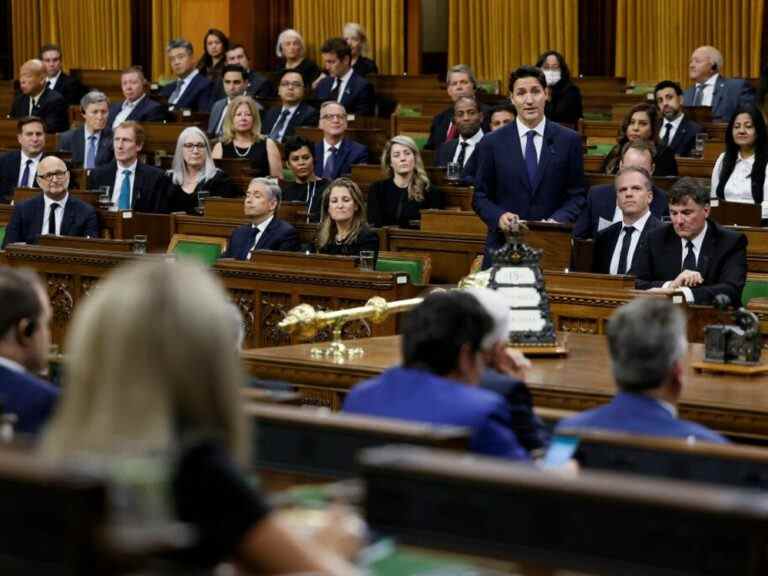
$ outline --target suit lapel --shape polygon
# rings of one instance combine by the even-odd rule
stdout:
[[[266,228],[262,233],[256,245],[256,249],[261,249],[266,244],[269,237],[272,233],[276,224],[275,218],[273,217],[269,224]]]
[[[71,195],[66,204],[61,225],[60,232],[61,236],[68,235],[72,231],[74,227],[75,213],[75,209],[72,196]]]
[[[144,173],[141,162],[138,162],[134,174],[134,178],[132,194],[132,210],[140,210],[142,198],[143,194],[142,194],[144,183]]]
[[[707,273],[710,267],[711,259],[715,249],[716,239],[717,232],[712,222],[709,221],[707,231],[703,240],[697,264],[697,269],[706,283]]]
[[[724,88],[725,84],[724,80],[720,77],[715,85],[711,104],[712,116],[717,116],[716,111],[719,107],[725,92]]]
[[[673,280],[681,272],[682,266],[682,242],[675,232],[673,227],[670,223],[666,232],[667,236],[671,236],[672,240],[665,243],[665,247],[663,254],[657,255],[661,264],[660,269],[668,271],[665,275],[669,280]]]
[[[42,194],[41,194],[35,198],[32,218],[32,222],[34,222],[35,227],[32,232],[32,236],[36,237],[40,235],[41,231],[45,225],[44,218],[44,199]]]

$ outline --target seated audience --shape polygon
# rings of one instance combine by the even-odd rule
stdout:
[[[320,218],[322,198],[323,193],[329,183],[327,179],[318,177],[315,172],[314,145],[303,137],[293,136],[286,141],[283,147],[283,154],[287,168],[293,172],[294,182],[285,182],[282,188],[282,200],[287,201],[299,201],[305,204],[307,212],[307,222],[319,222]]]
[[[683,111],[683,93],[680,85],[673,81],[665,80],[655,85],[654,94],[657,106],[662,116],[663,124],[661,128],[661,145],[672,149],[676,156],[690,156],[696,142],[696,135],[702,131],[702,127],[686,117]]]
[[[357,184],[348,178],[338,178],[331,182],[323,193],[321,221],[316,240],[316,247],[318,252],[327,254],[353,256],[359,256],[361,251],[374,251],[374,263],[377,258],[379,247],[379,239],[377,234],[368,227],[367,222],[365,201]]]
[[[251,222],[239,227],[233,231],[223,257],[241,260],[250,260],[254,251],[263,250],[297,251],[299,246],[296,229],[290,224],[277,218],[275,215],[280,202],[281,190],[276,180],[269,178],[254,178],[249,185],[244,202],[244,215],[251,218]]]
[[[650,175],[644,168],[632,166],[621,168],[615,180],[616,204],[621,216],[621,220],[609,226],[597,234],[594,245],[593,272],[605,274],[633,274],[638,252],[638,247],[644,243],[651,231],[661,225],[661,221],[651,213],[650,208],[653,196],[653,189]]]
[[[33,116],[40,118],[44,123],[47,133],[53,133],[64,132],[69,129],[68,104],[64,97],[58,92],[49,88],[44,65],[40,60],[33,59],[25,62],[20,69],[19,81],[21,93],[14,98],[10,114],[10,118],[18,119]]]
[[[343,410],[347,412],[437,424],[463,426],[471,430],[470,451],[524,461],[528,456],[516,439],[512,429],[512,418],[505,400],[497,393],[479,388],[487,353],[491,352],[498,342],[507,340],[507,326],[502,323],[501,330],[474,295],[461,291],[434,292],[406,315],[402,335],[402,366],[387,369],[382,375],[355,386],[345,398]],[[496,299],[495,308],[507,309],[508,305],[499,293],[484,296]]]
[[[591,187],[587,196],[586,206],[581,212],[572,232],[573,236],[577,238],[596,238],[598,233],[613,224],[622,220],[622,215],[617,203],[616,189],[613,183]],[[633,142],[628,142],[624,145],[620,168],[633,167],[641,168],[653,176],[654,170],[653,158],[655,154],[655,146],[651,143],[644,140],[638,140]],[[655,218],[661,220],[668,215],[668,209],[667,196],[665,191],[653,185],[650,209]]]
[[[47,44],[42,46],[39,52],[39,59],[44,65],[47,78],[48,87],[62,95],[68,105],[78,105],[82,96],[85,94],[86,90],[77,79],[67,74],[62,71],[62,55],[60,46],[56,44]]]
[[[36,173],[38,169],[38,164],[45,155],[44,150],[46,134],[43,122],[38,117],[25,117],[17,121],[17,139],[20,145],[20,150],[7,152],[0,157],[0,203],[10,203],[17,187],[36,187]]]
[[[159,122],[166,119],[166,113],[163,106],[151,99],[146,92],[147,83],[142,69],[137,65],[124,70],[121,75],[121,87],[124,98],[124,102],[112,104],[109,111],[108,125],[112,131],[124,121],[149,122]]]
[[[261,134],[261,120],[256,102],[248,96],[236,96],[228,106],[223,125],[223,134],[219,142],[213,148],[213,159],[226,158],[240,158],[249,160],[253,169],[257,172],[257,176],[271,176],[277,178],[282,176],[281,158],[279,148],[275,142]]]
[[[211,82],[215,84],[221,79],[223,72],[223,68],[226,63],[226,53],[229,48],[229,40],[222,30],[211,28],[205,34],[203,43],[204,51],[197,64],[197,68],[202,75],[208,78]]]
[[[37,172],[37,178],[42,194],[16,205],[6,230],[4,245],[19,242],[36,245],[41,234],[62,236],[99,237],[99,226],[96,210],[92,206],[69,195],[68,190],[70,175],[66,165],[62,160],[54,156],[48,156],[40,161]]]
[[[285,138],[294,135],[297,127],[304,126],[317,126],[319,119],[319,115],[317,110],[303,101],[305,92],[303,78],[298,72],[288,71],[280,77],[278,92],[281,101],[279,105],[271,107],[264,115],[262,126],[262,132],[277,142],[283,142]]]
[[[349,22],[344,25],[342,37],[349,44],[351,51],[351,65],[357,75],[364,77],[370,74],[378,74],[379,72],[377,65],[373,60],[364,56],[367,50],[368,46],[367,36],[362,26],[358,23],[353,22]]]
[[[161,169],[139,162],[139,156],[145,141],[145,134],[141,125],[132,121],[125,121],[114,130],[113,143],[115,161],[107,165],[95,169],[88,175],[88,189],[96,189],[106,186],[110,191],[112,205],[120,210],[134,210],[138,212],[161,213],[169,212],[169,191],[170,181]]]
[[[736,110],[742,106],[754,103],[754,90],[747,80],[726,78],[720,75],[723,65],[723,58],[721,53],[715,48],[711,46],[700,46],[693,51],[689,63],[689,76],[695,84],[687,89],[684,94],[684,103],[685,107],[698,106],[710,106],[713,120],[721,122],[729,122]]]
[[[461,180],[473,184],[477,171],[477,157],[475,153],[477,146],[485,134],[481,126],[483,121],[483,114],[478,103],[475,98],[463,96],[455,100],[453,122],[457,129],[459,136],[440,145],[435,156],[435,166],[446,166],[450,163],[458,163],[461,167]]]
[[[387,142],[381,157],[382,171],[386,174],[387,179],[375,182],[370,186],[367,197],[368,222],[374,227],[395,226],[406,228],[414,227],[411,222],[420,219],[420,209],[442,208],[444,204],[442,193],[431,186],[417,145],[410,137],[401,135],[394,137]]]
[[[250,61],[244,46],[240,44],[233,44],[226,52],[226,65],[240,65],[245,71],[245,93],[253,98],[268,98],[274,96],[275,92],[272,82],[267,78],[254,70],[250,70]],[[217,98],[221,98],[225,95],[223,86],[220,82],[217,86]]]
[[[619,392],[611,403],[562,420],[555,430],[576,429],[600,429],[639,435],[669,437],[717,443],[727,442],[722,436],[698,424],[679,419],[677,407],[684,387],[687,347],[685,316],[678,307],[667,300],[637,298],[618,309],[608,321],[607,335],[613,373]]]
[[[179,38],[170,41],[166,50],[173,73],[177,76],[177,80],[166,85],[159,91],[159,95],[167,99],[169,110],[180,109],[188,109],[193,111],[208,112],[210,108],[213,88],[213,83],[196,67],[193,56],[193,45],[185,39]]]
[[[228,64],[223,67],[221,82],[224,88],[224,96],[213,103],[211,109],[207,131],[211,138],[220,137],[223,133],[223,126],[227,111],[230,104],[233,99],[244,94],[246,86],[245,75],[245,70],[239,65]]]
[[[303,78],[305,87],[312,87],[314,82],[320,75],[321,71],[317,64],[310,59],[305,57],[305,45],[302,37],[300,33],[293,29],[286,29],[281,32],[278,38],[276,48],[276,54],[278,58],[276,72],[279,77],[287,70],[299,72]]]
[[[363,76],[357,74],[351,66],[351,48],[342,38],[331,38],[321,46],[321,50],[324,66],[329,75],[319,81],[315,88],[315,97],[320,100],[337,102],[343,105],[348,113],[357,115],[370,116],[374,114],[375,105],[374,88]]]
[[[47,371],[51,341],[49,325],[52,317],[52,312],[47,291],[37,275],[32,271],[0,267],[0,302],[4,303],[0,311],[0,393],[2,397],[2,413],[16,415],[15,431],[24,434],[37,434],[47,422],[58,399],[59,390],[36,375]]]
[[[656,148],[656,153],[654,157],[655,175],[660,177],[677,175],[677,165],[674,152],[671,148],[661,146],[658,134],[659,125],[658,116],[658,109],[652,104],[641,103],[634,106],[627,114],[621,123],[620,135],[617,139],[617,143],[605,158],[601,170],[607,174],[616,174],[619,168],[621,151],[626,143],[641,140],[646,140],[653,143]]]
[[[513,104],[509,103],[504,103],[493,107],[490,111],[490,131],[492,132],[515,121],[517,112]]]
[[[323,141],[315,143],[315,172],[328,180],[333,180],[343,175],[350,173],[352,164],[368,164],[369,154],[366,147],[345,137],[348,124],[346,111],[343,105],[329,100],[321,105],[319,126],[323,132]]]
[[[763,224],[768,218],[768,182],[766,178],[766,164],[768,160],[768,136],[766,132],[766,123],[762,112],[752,105],[738,109],[730,120],[725,133],[725,152],[721,153],[716,162],[711,177],[711,197],[727,201],[753,204],[761,206]]]
[[[683,293],[688,303],[711,305],[719,294],[726,295],[733,306],[739,306],[747,272],[746,253],[747,239],[743,233],[731,231],[708,219],[710,206],[709,192],[693,178],[686,177],[680,179],[670,190],[668,196],[671,224],[664,224],[651,232],[640,250],[635,267],[637,289],[648,289],[668,293],[679,291]]]
[[[110,274],[78,308],[67,338],[68,364],[61,403],[40,447],[41,455],[49,460],[87,468],[108,477],[122,498],[113,498],[108,514],[151,522],[178,520],[194,528],[191,548],[174,556],[173,561],[189,563],[183,573],[213,573],[217,564],[235,561],[239,570],[260,574],[357,574],[338,554],[355,552],[359,540],[342,525],[352,520],[338,508],[329,519],[333,526],[302,538],[280,520],[240,467],[251,459],[250,435],[239,395],[245,380],[236,345],[237,334],[232,328],[230,299],[214,276],[190,263],[135,262]]]
[[[58,142],[59,151],[71,154],[71,162],[75,165],[89,170],[110,163],[113,158],[111,131],[107,127],[109,104],[108,97],[104,93],[97,91],[90,91],[82,98],[80,105],[83,118],[85,123],[81,127],[72,129],[60,135]]]
[[[197,212],[201,207],[202,197],[238,197],[243,195],[226,173],[217,168],[212,158],[210,143],[204,133],[199,128],[192,126],[182,131],[177,141],[176,149],[169,174],[172,184],[170,191],[170,212],[182,211],[192,214]]]
[[[574,129],[583,115],[581,93],[578,87],[571,81],[570,70],[562,54],[552,49],[543,53],[536,63],[536,67],[541,68],[544,74],[550,96],[546,106],[546,117],[554,122],[563,123]]]

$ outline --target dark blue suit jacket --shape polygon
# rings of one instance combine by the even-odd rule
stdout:
[[[40,117],[45,122],[46,130],[49,134],[63,132],[69,129],[69,123],[68,104],[64,97],[58,92],[49,88],[46,83],[46,87],[39,99],[37,103],[37,108],[33,115]],[[30,115],[29,111],[30,97],[27,95],[19,94],[13,102],[10,117],[17,119],[22,118]]]
[[[301,102],[298,108],[290,118],[283,135],[283,140],[289,136],[294,135],[297,127],[304,126],[317,126],[319,121],[319,114],[317,110],[304,102]],[[262,122],[262,134],[269,135],[274,126],[278,120],[282,110],[282,104],[271,108],[265,113]]]
[[[610,403],[563,420],[558,425],[556,430],[575,428],[601,429],[640,435],[663,437],[684,438],[692,437],[701,441],[719,443],[727,442],[722,436],[698,424],[676,418],[655,399],[643,395],[620,392]]]
[[[12,151],[0,156],[0,203],[9,203],[13,197],[19,180],[21,168],[21,151]],[[31,183],[32,187],[37,187],[36,179]],[[43,153],[43,159],[47,154]]]
[[[572,232],[573,236],[577,238],[596,238],[600,218],[612,222],[616,207],[616,193],[614,185],[607,184],[590,188],[587,198],[586,206],[581,212]],[[650,207],[651,213],[660,220],[669,214],[666,192],[653,185],[653,197]]]
[[[675,155],[682,156],[690,156],[691,152],[695,146],[696,137],[703,129],[699,124],[684,117],[668,147],[674,151]],[[665,132],[664,122],[662,122],[661,135]]]
[[[397,367],[388,370],[379,376],[358,385],[350,391],[344,402],[343,411],[347,412],[419,422],[467,427],[472,431],[470,449],[474,452],[519,460],[528,458],[527,454],[519,444],[511,428],[511,416],[505,401],[499,394],[460,383],[423,371]]]
[[[158,168],[138,162],[136,170],[132,198],[132,210],[149,213],[169,213],[171,187],[171,182],[166,173]],[[102,186],[107,186],[111,189],[114,185],[117,171],[117,163],[114,161],[109,164],[95,169],[88,175],[88,189],[97,189]]]
[[[192,80],[176,103],[168,105],[177,109],[181,108],[185,109],[189,109],[193,111],[208,112],[212,104],[211,100],[214,87],[213,83],[203,74],[198,73]],[[169,98],[173,93],[177,84],[176,82],[171,82],[162,88],[159,93],[162,97]]]
[[[274,217],[259,239],[256,249],[263,250],[296,251],[299,247],[298,237],[296,229],[290,224]],[[228,246],[222,257],[246,260],[249,251],[255,238],[251,223],[239,227],[233,231],[228,243]]]
[[[597,234],[594,245],[593,258],[593,266],[592,271],[596,273],[609,274],[611,261],[621,232],[623,227],[623,222],[617,222]],[[646,240],[649,233],[656,228],[661,225],[661,221],[651,214],[642,231],[637,245],[633,254],[632,261],[628,263],[627,274],[634,274],[634,268],[637,262],[642,245]]]
[[[29,244],[36,244],[40,235],[43,224],[44,212],[44,205],[43,194],[16,205],[6,231],[4,245],[16,242],[23,242]],[[60,232],[62,236],[73,236],[99,238],[99,233],[98,217],[95,208],[69,195],[65,208]]]
[[[351,172],[351,166],[354,164],[364,164],[368,163],[369,157],[368,151],[366,147],[345,137],[341,143],[336,155],[335,169],[329,178],[334,179]],[[315,143],[314,155],[315,163],[315,173],[319,176],[323,176],[324,156],[324,146],[323,141]]]
[[[59,395],[58,389],[46,382],[35,377],[28,373],[18,373],[0,365],[0,394],[5,412],[15,414],[18,418],[15,428],[17,432],[28,434],[37,434],[47,421],[55,405]]]
[[[562,223],[574,222],[578,217],[585,200],[582,141],[578,133],[548,120],[545,125],[544,134],[536,179],[532,186],[529,181],[516,121],[484,136],[475,151],[478,156],[478,166],[473,204],[474,209],[488,227],[486,250],[490,251],[503,245],[504,238],[498,227],[498,220],[503,213],[512,212],[527,220],[539,220],[551,218]]]
[[[715,86],[712,101],[712,115],[713,119],[724,122],[728,122],[739,107],[748,104],[754,103],[754,91],[749,83],[743,79],[731,79],[720,76]],[[694,105],[695,89],[695,84],[684,91],[684,106],[689,107]]]
[[[443,143],[439,147],[435,156],[434,165],[440,167],[445,166],[452,161],[459,143],[459,137]],[[477,160],[478,156],[476,146],[471,155],[466,160],[461,172],[461,177],[462,183],[471,185],[475,183],[477,174],[478,164]]]
[[[127,117],[126,121],[147,122],[161,122],[167,118],[165,109],[162,105],[146,96],[138,103]],[[111,130],[115,119],[122,109],[123,102],[119,102],[111,105],[109,109],[109,114],[107,123],[107,127]]]
[[[374,90],[372,84],[362,77],[355,73],[353,73],[345,87],[340,103],[344,106],[348,114],[352,114],[370,116],[374,114],[375,104]],[[315,96],[318,100],[325,101],[330,100],[331,90],[336,79],[332,76],[326,76],[317,86],[315,90]]]
[[[71,154],[71,162],[75,165],[82,166],[85,160],[85,152],[86,144],[84,126],[70,130],[60,135],[59,139],[58,146],[60,152],[66,152]],[[95,164],[96,167],[108,164],[113,160],[114,156],[112,139],[112,135],[108,123],[106,128],[105,128],[99,138]]]

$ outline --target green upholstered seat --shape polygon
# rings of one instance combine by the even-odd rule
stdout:
[[[422,263],[416,260],[396,259],[391,259],[379,257],[376,264],[376,270],[384,272],[403,272],[407,273],[411,284],[422,284],[423,272]]]
[[[1,246],[4,240],[6,232],[6,226],[4,225],[0,225],[0,246]]]
[[[221,246],[217,243],[208,243],[200,241],[180,240],[173,249],[173,253],[181,257],[188,257],[193,258],[207,265],[212,266],[221,254]]]
[[[746,307],[752,298],[764,297],[768,297],[768,281],[764,280],[753,280],[747,279],[742,294],[742,305]]]

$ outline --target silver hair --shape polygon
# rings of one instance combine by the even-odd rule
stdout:
[[[717,72],[722,74],[723,63],[723,57],[721,53],[718,49],[713,46],[703,46],[706,50],[709,56],[710,60],[717,68]]]
[[[477,85],[477,81],[473,71],[468,65],[462,64],[457,64],[448,69],[446,76],[446,82],[450,83],[452,75],[458,73],[467,74],[471,82],[476,89]]]
[[[166,50],[166,54],[175,49],[182,48],[186,50],[188,54],[193,54],[194,51],[193,46],[189,41],[183,38],[176,38],[169,41]]]
[[[607,328],[607,335],[612,364],[613,374],[619,388],[628,392],[642,392],[660,387],[668,376],[676,363],[683,358],[687,349],[686,320],[679,308],[666,299],[653,299],[640,297],[622,306],[610,318]]]
[[[349,22],[344,25],[342,35],[346,37],[348,30],[350,34],[356,36],[360,41],[360,54],[364,56],[367,51],[368,45],[368,39],[364,29],[359,23],[355,22]]]
[[[248,188],[255,184],[263,186],[267,191],[270,196],[270,200],[276,200],[279,204],[281,200],[282,192],[277,179],[269,177],[259,177],[257,178],[253,178],[250,182]]]
[[[329,100],[321,103],[319,115],[322,120],[323,112],[327,107],[332,106],[337,106],[341,108],[346,117],[347,112],[344,105],[339,102],[333,100]]]
[[[294,37],[298,39],[301,45],[301,53],[303,57],[305,49],[305,44],[302,36],[297,30],[293,29],[284,29],[278,37],[276,45],[276,53],[277,57],[282,58],[283,56],[282,46],[282,42],[289,37]]]
[[[103,92],[96,90],[90,91],[81,98],[80,105],[82,110],[85,111],[89,105],[97,103],[105,102],[109,106],[109,100],[107,96]]]
[[[210,142],[204,132],[195,126],[191,126],[184,129],[180,134],[177,141],[171,169],[169,172],[175,184],[182,185],[184,181],[184,176],[186,169],[183,153],[183,146],[190,136],[197,136],[202,139],[205,145],[205,162],[201,177],[201,180],[209,180],[215,176],[218,170],[212,158]]]

